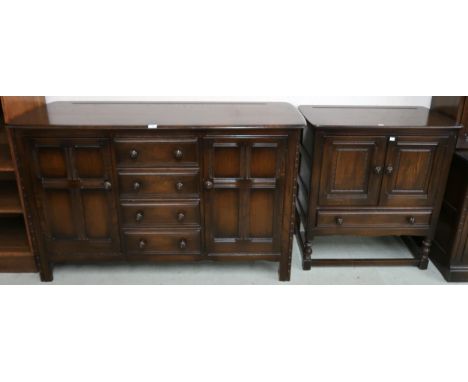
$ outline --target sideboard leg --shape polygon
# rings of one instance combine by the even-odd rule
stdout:
[[[303,257],[302,266],[305,271],[311,270],[312,264],[311,259],[312,261],[312,255],[313,251],[311,242],[309,241],[305,243],[302,253],[303,251]]]
[[[290,281],[291,277],[291,265],[289,262],[281,261],[280,260],[279,271],[279,281],[283,282],[287,282]]]
[[[422,243],[421,250],[421,257],[419,265],[419,269],[424,270],[428,269],[429,257],[430,249],[432,242],[430,238],[425,238]]]
[[[40,273],[40,277],[42,282],[52,282],[53,280],[53,272],[52,265],[49,263],[44,264],[44,262],[41,267]]]

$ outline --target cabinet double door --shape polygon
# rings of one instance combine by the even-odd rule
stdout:
[[[33,187],[38,216],[44,235],[46,249],[52,258],[56,260],[90,256],[93,259],[105,258],[111,256],[118,256],[120,249],[116,202],[113,189],[114,183],[111,161],[110,142],[106,139],[80,139],[33,138],[28,141],[28,153],[31,165]]]
[[[205,206],[205,242],[208,255],[277,254],[281,252],[280,240],[282,224],[282,219],[287,137],[257,137],[253,138],[207,137],[204,140],[204,184]]]
[[[440,185],[438,179],[445,162],[444,156],[448,147],[449,137],[441,136],[347,136],[333,135],[323,137],[323,150],[320,185],[319,202],[320,206],[372,206],[395,207],[432,207]]]

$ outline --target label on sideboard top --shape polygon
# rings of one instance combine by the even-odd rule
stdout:
[[[148,125],[148,129],[157,129],[158,127],[159,126],[155,123],[151,123],[149,124]]]

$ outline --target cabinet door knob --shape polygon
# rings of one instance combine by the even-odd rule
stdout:
[[[139,243],[138,245],[140,249],[142,249],[146,248],[147,244],[147,241],[143,239],[140,239]]]
[[[178,191],[182,191],[184,187],[184,186],[183,182],[177,182],[176,184],[176,188]]]
[[[142,211],[138,211],[135,216],[135,220],[136,222],[140,222],[142,221],[144,217],[144,213]]]
[[[182,150],[181,149],[177,149],[174,151],[174,155],[175,159],[180,160],[183,158],[183,154],[184,155]]]
[[[409,224],[414,225],[416,222],[416,220],[414,216],[412,216],[408,218],[408,220]]]
[[[186,239],[181,239],[179,242],[179,247],[182,251],[183,250],[187,248],[187,243]]]
[[[177,215],[177,219],[179,222],[183,222],[185,219],[185,212],[181,211],[182,212],[178,212]]]
[[[112,185],[111,182],[107,181],[105,181],[104,184],[104,189],[108,191],[109,191],[112,189]]]
[[[345,220],[341,217],[336,217],[335,222],[336,220],[336,224],[340,226],[343,225],[344,221]]]
[[[381,175],[383,171],[383,170],[382,166],[376,166],[374,169],[374,173],[377,175]]]
[[[387,175],[391,175],[392,174],[394,170],[393,166],[390,165],[386,167],[385,171]]]
[[[136,181],[133,184],[133,188],[135,191],[139,191],[141,189],[142,185],[140,182]]]
[[[130,158],[134,160],[138,158],[139,154],[139,152],[137,150],[133,149],[130,152]]]
[[[205,188],[205,189],[209,190],[213,189],[214,185],[214,184],[211,180],[207,180],[207,182],[206,180],[204,184]]]

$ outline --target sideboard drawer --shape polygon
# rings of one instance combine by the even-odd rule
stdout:
[[[318,227],[345,227],[387,227],[418,228],[429,227],[432,215],[432,210],[420,211],[359,211],[338,211],[319,211],[317,219]]]
[[[128,254],[200,254],[200,229],[195,230],[178,230],[164,231],[138,232],[128,231],[124,232],[125,242]]]
[[[159,202],[137,203],[121,203],[122,219],[124,227],[145,227],[152,226],[154,227],[166,225],[200,225],[200,218],[199,201],[194,201],[178,202]]]
[[[176,197],[198,196],[199,190],[199,172],[193,173],[182,172],[180,173],[175,172],[165,173],[133,172],[120,172],[119,177],[120,191],[122,195],[127,195],[131,197],[143,197],[152,195],[156,196],[160,195],[168,197]]]
[[[144,167],[148,168],[153,167],[176,166],[198,166],[198,148],[196,139],[159,140],[123,139],[116,139],[115,143],[117,162],[117,167]]]

